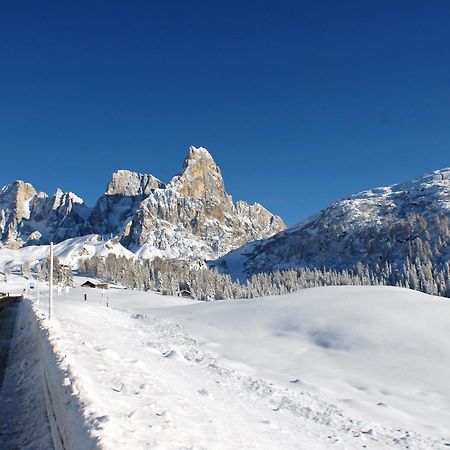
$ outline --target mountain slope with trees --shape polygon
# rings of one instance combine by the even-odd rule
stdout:
[[[362,192],[335,203],[310,219],[296,226],[265,240],[253,242],[231,252],[210,265],[223,272],[242,279],[261,272],[265,273],[301,267],[336,269],[340,270],[355,268],[358,263],[367,266],[373,270],[388,264],[395,268],[417,263],[443,268],[450,258],[450,167],[432,173],[412,181]]]

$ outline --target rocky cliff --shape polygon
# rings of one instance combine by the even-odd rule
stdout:
[[[36,191],[32,185],[19,180],[8,186],[3,187],[0,193],[0,242],[10,247],[19,247],[26,245],[44,243],[50,240],[59,241],[78,235],[82,232],[89,210],[81,199],[72,193],[63,193],[59,188],[51,198],[44,193]]]
[[[250,205],[241,201],[234,203],[226,191],[221,171],[207,149],[191,147],[185,160],[181,173],[173,177],[167,185],[151,175],[141,174],[121,169],[113,174],[105,192],[90,210],[81,199],[72,193],[64,193],[58,189],[52,198],[37,192],[32,185],[19,181],[3,188],[0,194],[0,242],[10,247],[61,241],[68,238],[90,234],[118,237],[123,245],[142,257],[161,257],[191,259],[209,259],[216,258],[251,240],[267,238],[285,229],[283,221],[277,216],[272,214],[259,204]]]
[[[165,188],[155,189],[141,204],[129,227],[129,233],[125,233],[122,240],[124,245],[136,251],[143,256],[168,256],[176,258],[185,258],[191,255],[211,259],[251,240],[269,237],[285,228],[283,221],[258,204],[250,205],[242,201],[234,204],[231,197],[226,193],[223,179],[220,170],[206,149],[191,147],[181,173],[173,178]]]

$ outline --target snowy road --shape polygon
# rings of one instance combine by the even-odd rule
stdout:
[[[42,374],[42,367],[37,355],[36,343],[33,338],[33,324],[24,317],[23,311],[24,305],[20,303],[12,303],[0,312],[0,342],[1,348],[0,371],[0,449],[12,450],[17,449],[49,450],[53,449],[53,445],[46,411]]]

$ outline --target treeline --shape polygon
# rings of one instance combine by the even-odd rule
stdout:
[[[286,294],[304,288],[339,285],[384,285],[404,287],[435,295],[450,297],[450,268],[448,262],[437,270],[431,262],[424,262],[417,258],[413,262],[406,258],[406,262],[400,267],[395,267],[388,263],[370,268],[360,263],[354,268],[347,270],[312,269],[306,268],[254,275],[244,283],[233,281],[231,277],[206,268],[200,263],[194,265],[180,261],[156,259],[152,261],[127,258],[111,254],[104,258],[95,257],[81,261],[79,268],[80,272],[119,284],[132,289],[156,291],[166,295],[183,295],[202,300],[237,299]]]

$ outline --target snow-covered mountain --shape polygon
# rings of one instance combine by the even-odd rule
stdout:
[[[124,230],[122,242],[126,247],[145,257],[159,256],[175,258],[209,258],[227,253],[231,249],[238,247],[249,241],[271,236],[285,228],[283,221],[279,217],[272,214],[258,203],[250,205],[242,200],[234,204],[230,195],[226,193],[223,179],[220,170],[206,149],[191,147],[185,160],[182,172],[171,180],[166,187],[155,189],[141,203],[129,226]]]
[[[79,197],[72,193],[64,193],[58,188],[52,198],[42,192],[37,192],[31,184],[19,180],[2,188],[0,192],[0,241],[5,245],[12,248],[54,240],[58,242],[73,236],[78,236],[82,233],[85,222],[89,214],[89,209]]]
[[[62,241],[69,238],[92,234],[118,237],[122,245],[143,257],[156,257],[195,259],[211,259],[216,258],[252,240],[267,238],[285,229],[284,222],[257,203],[251,205],[241,201],[233,203],[231,196],[226,193],[223,179],[220,170],[206,149],[191,147],[185,160],[181,174],[177,175],[166,185],[154,176],[122,170],[114,173],[104,195],[100,197],[93,208],[88,208],[80,198],[72,193],[64,193],[58,189],[52,198],[43,193],[38,193],[32,185],[18,180],[0,191],[0,242],[5,246],[11,248]]]
[[[430,261],[437,266],[450,260],[450,168],[445,168],[411,181],[361,192],[343,200],[338,201],[311,218],[291,228],[268,239],[250,243],[233,251],[210,264],[237,277],[244,278],[251,274],[300,267],[352,268],[359,262],[372,266],[390,263],[394,265],[418,258],[423,261]]]

